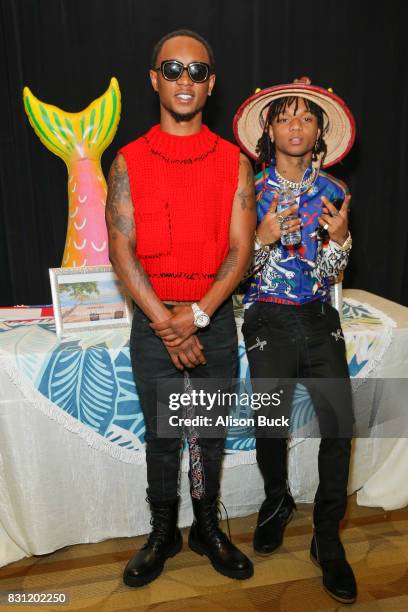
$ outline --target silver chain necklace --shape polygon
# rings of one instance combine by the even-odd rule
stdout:
[[[317,170],[313,167],[312,171],[308,178],[298,182],[291,181],[281,176],[277,170],[275,165],[275,171],[276,177],[282,188],[283,187],[288,188],[292,190],[303,190],[313,184],[316,178],[317,174]]]

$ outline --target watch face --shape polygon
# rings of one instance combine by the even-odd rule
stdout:
[[[204,327],[208,325],[209,321],[209,316],[204,313],[200,314],[199,313],[196,317],[195,323],[197,327]]]

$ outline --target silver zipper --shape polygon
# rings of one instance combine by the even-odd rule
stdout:
[[[262,527],[263,526],[268,522],[277,514],[280,509],[282,505],[286,495],[286,490],[285,492],[277,507],[273,513],[273,514],[268,517],[263,522],[258,525],[258,527]]]
[[[317,540],[315,528],[314,522],[312,526],[313,528],[313,535],[315,543],[316,549],[317,560],[320,564],[319,553]],[[315,507],[315,504],[314,505]]]
[[[344,342],[344,336],[342,334],[342,330],[338,328],[336,332],[331,332],[331,335],[335,338],[336,342],[340,340],[341,338]]]
[[[263,348],[267,343],[266,339],[261,341],[259,337],[256,338],[256,343],[250,347],[247,348],[247,352],[259,347],[259,350],[263,351]]]

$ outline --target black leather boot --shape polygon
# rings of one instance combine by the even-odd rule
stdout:
[[[178,499],[170,502],[150,502],[152,516],[151,520],[152,530],[145,544],[128,563],[124,571],[123,580],[126,585],[132,587],[139,587],[150,583],[162,573],[166,559],[172,557],[178,553],[182,547],[182,536],[180,531],[177,527],[178,509]]]
[[[253,544],[255,552],[261,555],[269,555],[282,544],[284,528],[292,517],[295,506],[294,500],[290,494],[287,482],[288,478],[287,465],[287,440],[283,438],[271,438],[257,437],[256,442],[256,453],[258,465],[264,480],[265,500],[259,510],[257,524],[254,534]]]
[[[250,560],[235,546],[231,542],[225,534],[218,528],[218,496],[212,498],[192,499],[194,514],[195,518],[190,529],[188,544],[191,549],[198,554],[207,556],[216,570],[220,573],[228,577],[240,580],[250,578],[253,574],[253,566]]]
[[[257,554],[266,556],[271,554],[282,544],[283,540],[284,529],[293,516],[296,505],[289,491],[286,491],[278,504],[272,505],[267,499],[262,505],[258,515],[257,525],[254,533],[253,544],[254,549]]]
[[[319,542],[315,534],[311,542],[310,555],[312,562],[322,570],[323,580],[323,587],[328,594],[337,601],[348,604],[355,603],[357,596],[357,588],[355,578],[351,567],[345,558],[345,555],[335,558],[321,558],[319,555]],[[336,548],[342,547],[339,540],[336,544]],[[325,546],[326,550],[329,547]]]

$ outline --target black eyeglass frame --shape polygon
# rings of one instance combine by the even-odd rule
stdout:
[[[213,72],[212,67],[208,63],[199,61],[195,61],[185,66],[181,61],[173,59],[174,60],[165,60],[161,62],[160,66],[153,69],[158,72],[160,71],[164,79],[170,81],[176,81],[181,78],[184,71],[187,70],[190,79],[195,83],[205,83]],[[191,66],[195,65],[206,66],[207,72],[205,79],[200,80],[196,80],[192,75],[190,71]],[[164,66],[171,63],[172,64],[176,64],[180,67],[182,67],[182,70],[178,76],[174,78],[168,78],[164,73]]]

